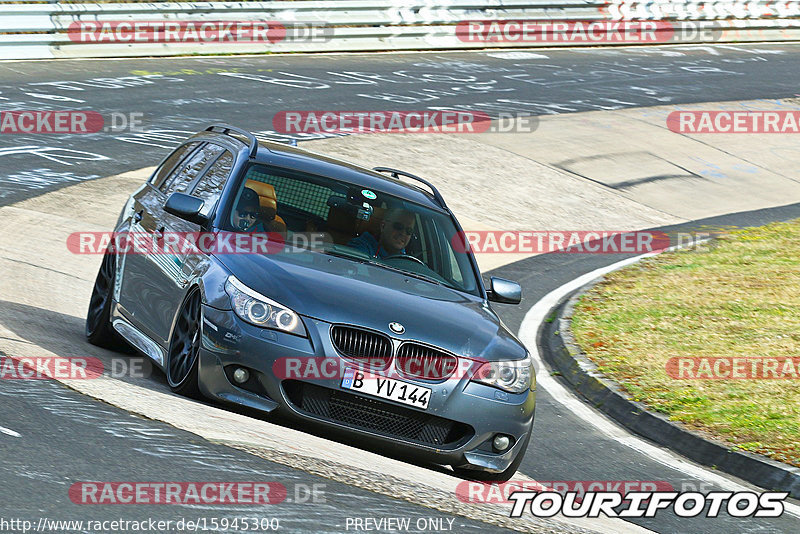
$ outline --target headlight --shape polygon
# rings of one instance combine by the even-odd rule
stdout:
[[[482,383],[513,393],[521,393],[531,388],[534,378],[534,372],[531,354],[528,354],[525,359],[512,361],[488,362],[481,366],[472,378],[473,381]]]
[[[225,286],[226,293],[230,296],[233,309],[240,318],[256,326],[278,330],[301,336],[306,336],[306,331],[300,318],[294,311],[262,295],[246,286],[235,277],[231,275],[227,280]]]

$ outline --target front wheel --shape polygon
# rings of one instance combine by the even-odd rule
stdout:
[[[121,349],[126,345],[114,330],[111,323],[111,313],[112,295],[116,271],[116,260],[113,252],[107,251],[104,256],[100,269],[96,278],[88,309],[85,327],[85,334],[90,344],[110,349]]]
[[[201,296],[199,290],[194,290],[185,300],[178,317],[170,343],[166,371],[168,383],[173,392],[184,396],[197,398],[201,396],[198,385],[198,362],[200,345],[201,325]]]
[[[516,473],[523,460],[530,442],[533,431],[532,427],[524,440],[522,447],[520,451],[507,469],[499,473],[495,473],[484,471],[459,468],[454,467],[455,473],[459,476],[466,479],[485,482],[506,482]]]

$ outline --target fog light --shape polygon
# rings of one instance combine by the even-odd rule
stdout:
[[[509,447],[510,443],[509,437],[502,435],[497,435],[493,441],[493,447],[496,451],[501,452],[505,451]]]
[[[242,368],[238,368],[233,372],[233,377],[236,382],[240,384],[247,382],[249,378],[249,373],[246,369]]]

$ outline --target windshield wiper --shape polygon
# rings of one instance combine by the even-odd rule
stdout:
[[[371,259],[362,257],[361,255],[350,254],[330,249],[320,250],[322,253],[358,262],[364,264],[374,265],[378,267],[432,283],[438,285],[444,285],[450,288],[457,289],[448,284],[444,284],[435,278],[424,274],[406,270],[396,267]]]
[[[337,257],[351,260],[356,261],[360,263],[372,263],[369,259],[359,255],[354,254],[350,254],[343,252],[331,249],[308,249],[310,250]]]
[[[442,282],[430,276],[420,273],[409,271],[396,267],[388,265],[387,264],[372,260],[367,260],[367,263],[389,270],[433,283],[437,285],[442,285]]]

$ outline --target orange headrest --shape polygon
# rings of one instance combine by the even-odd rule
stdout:
[[[260,207],[268,209],[277,210],[277,199],[274,187],[270,184],[263,182],[252,180],[248,180],[245,186],[255,190],[259,197]]]

